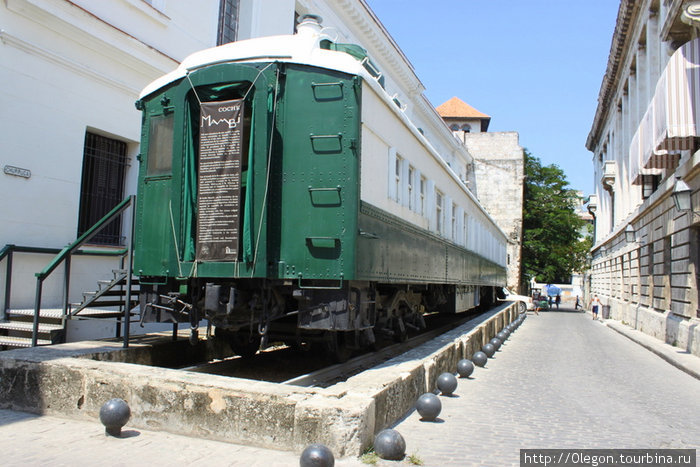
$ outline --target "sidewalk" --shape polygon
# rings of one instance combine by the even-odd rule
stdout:
[[[696,448],[700,435],[700,420],[691,414],[700,413],[700,381],[697,377],[700,360],[654,339],[650,341],[618,323],[593,321],[584,313],[563,309],[529,315],[484,368],[477,368],[469,379],[461,379],[453,397],[440,396],[442,411],[437,422],[424,422],[414,410],[394,427],[405,438],[407,458],[402,461],[377,461],[379,466],[410,466],[412,454],[426,466],[519,465],[519,448]],[[47,465],[62,466],[155,466],[168,465],[221,466],[299,466],[299,453],[269,450],[125,427],[122,438],[107,437],[98,419],[94,423],[0,410],[0,458],[5,466]],[[338,467],[368,465],[355,458],[335,459]],[[672,361],[673,367],[619,334],[630,338]],[[673,397],[658,398],[658,394],[669,394],[672,388]],[[682,367],[686,373],[677,370],[674,366]]]
[[[688,352],[661,341],[642,332],[625,325],[618,321],[607,319],[609,320],[602,320],[607,326],[657,355],[679,369],[700,380],[700,358],[693,355]]]

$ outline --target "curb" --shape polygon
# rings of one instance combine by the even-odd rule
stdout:
[[[677,368],[699,380],[700,380],[700,358],[663,342],[651,336],[646,335],[639,331],[630,328],[616,321],[610,320],[603,320],[603,324],[655,354]]]

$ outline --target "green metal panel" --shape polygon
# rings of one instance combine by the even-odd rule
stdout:
[[[265,277],[267,273],[266,222],[267,213],[263,206],[266,195],[268,172],[268,151],[270,142],[271,114],[276,84],[277,67],[266,64],[232,64],[228,63],[204,68],[192,72],[189,77],[145,98],[142,103],[144,111],[136,227],[135,269],[140,275],[173,277],[196,275],[200,277]],[[196,190],[196,186],[190,187],[186,182],[192,179],[192,170],[196,170],[196,154],[198,146],[198,101],[213,101],[244,97],[253,114],[251,118],[256,122],[250,133],[250,165],[243,175],[247,186],[245,201],[250,209],[241,226],[251,230],[240,236],[249,242],[249,255],[242,254],[239,263],[210,263],[194,266],[192,254],[196,231],[193,225],[196,220],[196,198],[187,190]],[[173,116],[172,168],[170,172],[149,176],[147,170],[149,166],[150,119],[165,112]]]
[[[162,276],[175,275],[177,270],[177,259],[172,248],[173,236],[173,225],[171,221],[172,171],[172,164],[168,163],[159,166],[149,160],[148,149],[158,146],[163,160],[167,159],[167,152],[172,153],[172,136],[161,134],[160,142],[154,131],[153,122],[167,119],[174,126],[175,115],[169,108],[165,109],[158,99],[145,103],[142,133],[139,179],[135,224],[134,270],[137,274],[144,276]],[[179,211],[177,202],[175,208]],[[159,99],[165,98],[162,94]]]
[[[278,258],[276,276],[285,278],[348,280],[353,278],[359,195],[359,153],[360,86],[355,86],[357,78],[339,72],[291,65],[286,68],[283,100],[279,104],[277,123],[281,144],[273,185],[278,189],[273,191],[270,206],[275,213],[274,238],[278,239]]]
[[[438,283],[488,285],[504,285],[506,269],[476,254],[423,229],[417,227],[393,215],[366,203],[361,203],[359,222],[359,237],[357,249],[357,279],[393,283]]]

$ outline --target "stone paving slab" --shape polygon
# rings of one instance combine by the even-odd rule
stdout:
[[[299,454],[176,435],[165,432],[131,428],[129,424],[122,430],[123,438],[107,437],[99,421],[92,422],[48,416],[42,416],[0,409],[0,462],[5,466],[108,466],[162,466],[185,465],[199,467],[236,466],[267,467],[285,467],[299,465]],[[356,459],[349,458],[335,462],[338,467],[345,467],[364,465]]]

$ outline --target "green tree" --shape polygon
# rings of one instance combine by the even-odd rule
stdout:
[[[535,276],[538,282],[554,283],[567,282],[573,272],[578,272],[585,269],[586,260],[591,241],[589,237],[581,234],[586,222],[575,213],[576,192],[570,188],[564,172],[556,165],[543,166],[538,158],[525,149],[525,172],[523,217],[522,278],[524,282]]]

